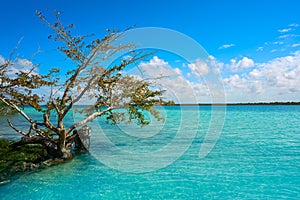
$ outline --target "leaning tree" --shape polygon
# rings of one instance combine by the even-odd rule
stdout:
[[[128,75],[124,72],[126,67],[144,59],[147,54],[141,51],[135,51],[133,44],[118,44],[117,41],[123,36],[126,31],[107,30],[107,34],[102,39],[94,39],[84,36],[74,36],[71,34],[72,24],[66,26],[61,21],[58,12],[54,23],[50,23],[41,12],[37,11],[38,17],[49,27],[53,30],[53,34],[47,37],[53,40],[60,43],[58,48],[68,59],[72,61],[74,67],[66,73],[65,79],[61,74],[59,69],[52,68],[47,75],[42,75],[37,72],[37,66],[32,65],[28,66],[26,70],[20,70],[15,73],[11,73],[12,66],[16,64],[17,59],[12,56],[1,64],[0,69],[0,100],[9,107],[12,108],[25,118],[29,125],[27,131],[21,130],[10,121],[8,120],[9,126],[19,133],[23,135],[20,141],[16,142],[15,145],[38,144],[44,146],[51,157],[68,159],[72,157],[72,147],[78,136],[78,129],[100,116],[104,116],[107,121],[113,124],[119,123],[123,121],[136,123],[140,125],[145,125],[149,123],[144,116],[145,112],[150,112],[157,120],[161,119],[158,113],[153,106],[163,103],[162,97],[162,91],[153,86],[150,80],[144,79],[139,76],[132,76]],[[84,107],[80,111],[85,116],[81,121],[70,124],[65,124],[65,119],[68,113],[72,112],[74,105],[87,96],[94,100],[92,106]],[[42,113],[43,117],[39,120],[32,119],[25,111],[23,106],[29,106]],[[108,60],[121,51],[125,51],[130,54],[109,66],[103,66]],[[46,94],[40,91],[48,91]]]

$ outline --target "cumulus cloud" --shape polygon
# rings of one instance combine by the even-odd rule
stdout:
[[[233,74],[235,75],[232,75],[228,78],[226,78],[222,81],[227,85],[228,85],[232,88],[236,88],[245,89],[249,86],[247,85],[248,81],[244,78],[242,78],[237,74]]]
[[[156,67],[163,66],[163,67],[168,65],[168,62],[164,61],[164,60],[159,58],[156,56],[154,56],[149,62],[145,63],[141,63],[141,66],[146,65],[152,67]]]
[[[217,49],[226,49],[237,45],[233,44],[225,44],[221,46]]]
[[[206,83],[197,80],[210,75],[213,71],[211,67],[214,66],[223,76],[223,82],[228,102],[242,102],[265,101],[299,101],[300,95],[300,51],[297,51],[287,56],[279,57],[263,62],[259,63],[248,57],[243,57],[231,59],[229,63],[223,63],[211,55],[205,60],[198,59],[193,63],[187,64],[181,68],[173,68],[165,60],[155,57],[147,63],[142,64],[145,68],[152,69],[152,74],[163,74],[169,76],[159,81],[169,93],[170,91],[170,96],[177,98],[177,102],[184,103],[188,103],[203,102],[208,100],[213,91],[209,91],[211,86],[208,87]],[[288,47],[298,47],[300,44],[294,43]],[[270,45],[280,45],[281,43],[270,42]],[[273,49],[266,49],[269,51]]]
[[[249,77],[255,79],[253,80],[258,80],[262,81],[265,86],[270,87],[276,88],[282,92],[300,92],[300,87],[299,89],[300,81],[299,77],[300,71],[300,51],[294,53],[290,56],[288,56],[277,58],[265,63],[261,63],[257,65],[258,68],[253,70],[249,73]]]
[[[156,56],[155,56],[148,62],[144,62],[139,65],[139,66],[143,71],[146,76],[155,80],[155,82],[161,89],[166,90],[166,94],[167,98],[175,100],[178,102],[182,103],[191,102],[195,103],[195,96],[193,93],[192,87],[190,84],[181,74],[182,73],[180,69],[176,68],[175,69],[170,66],[169,63],[161,59]]]
[[[263,101],[299,101],[300,95],[300,77],[299,79],[300,71],[300,51],[297,51],[288,56],[281,57],[269,60],[270,61],[259,63],[255,63],[255,67],[250,71],[246,73],[234,73],[223,79],[224,84],[226,89],[227,97],[228,101],[235,102]]]
[[[156,56],[155,56],[148,62],[144,62],[139,65],[140,69],[143,71],[145,76],[155,79],[155,82],[161,89],[166,90],[166,94],[165,94],[168,99],[172,99],[179,103],[197,103],[200,101],[209,101],[210,96],[209,95],[209,91],[206,85],[198,81],[194,82],[188,79],[183,76],[183,71],[178,68],[172,68],[169,63],[162,59]],[[188,65],[188,69],[191,70],[190,74],[197,75],[208,73],[208,65],[198,59],[195,63]]]
[[[188,67],[191,71],[191,73],[198,77],[205,75],[208,73],[209,73],[209,69],[207,61],[204,61],[200,59],[197,59],[195,63],[192,63],[188,64]]]
[[[15,76],[15,74],[21,71],[26,72],[30,72],[31,70],[33,74],[38,72],[38,70],[35,66],[30,60],[26,59],[17,58],[16,60],[12,61],[10,65],[8,66],[7,70],[6,75],[11,76]],[[5,58],[4,57],[0,55],[0,65],[1,65],[7,62]],[[32,70],[34,67],[34,70],[32,71]]]
[[[183,74],[182,73],[182,72],[179,68],[175,68],[174,71],[179,75]]]
[[[254,61],[251,59],[247,57],[244,57],[240,60],[232,59],[230,60],[230,64],[229,66],[233,72],[239,71],[244,69],[249,68],[254,66]]]
[[[249,88],[251,93],[256,95],[258,94],[262,94],[264,92],[264,88],[263,87],[262,82],[258,81],[254,81],[252,82],[251,83],[251,84]]]
[[[224,63],[217,60],[214,56],[210,55],[209,57],[208,55],[208,59],[207,62],[208,62],[210,67],[215,68],[215,71],[216,69],[219,74],[220,70],[226,65]]]
[[[139,66],[144,72],[145,70],[146,75],[151,77],[155,77],[155,78],[168,76],[169,77],[178,76],[178,69],[176,72],[174,69],[170,70],[169,68],[172,68],[168,65],[170,64],[162,59],[161,59],[156,56],[155,56],[148,62],[142,62]]]
[[[263,84],[259,81],[255,81],[251,80],[246,76],[241,76],[237,74],[234,74],[229,77],[224,79],[223,80],[223,81],[226,91],[227,100],[230,102],[246,102],[257,101],[258,94],[259,95],[261,95],[264,91]]]

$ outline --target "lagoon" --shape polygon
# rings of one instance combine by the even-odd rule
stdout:
[[[217,107],[214,114],[210,106],[173,106],[159,108],[166,117],[165,122],[159,123],[143,128],[122,125],[116,126],[109,125],[100,120],[95,124],[91,124],[93,130],[92,137],[91,153],[78,155],[72,161],[40,171],[20,175],[10,182],[0,186],[0,199],[160,199],[300,199],[300,106],[227,106],[221,134],[211,152],[203,158],[199,159],[199,151],[205,139],[213,115],[224,111],[224,107]],[[19,136],[14,133],[6,126],[6,119],[0,118],[1,125],[0,136],[16,140]],[[177,148],[177,152],[173,149],[159,158],[143,157],[157,151],[173,143]],[[118,148],[127,153],[121,163],[111,158],[119,158]],[[25,128],[25,121],[15,115],[12,120]],[[141,162],[135,165],[132,154],[142,157]],[[184,137],[177,138],[178,130],[182,131]],[[68,121],[76,120],[77,116],[70,115]],[[39,117],[35,112],[28,110],[32,116]],[[165,159],[169,159],[170,163],[164,163]],[[132,166],[132,171],[128,170]]]

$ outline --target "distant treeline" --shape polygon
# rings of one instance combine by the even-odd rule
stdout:
[[[266,105],[264,106],[273,105],[300,105],[300,102],[258,102],[256,103],[219,103],[211,104],[207,103],[191,104],[174,104],[172,105],[179,106],[237,106],[260,105]]]

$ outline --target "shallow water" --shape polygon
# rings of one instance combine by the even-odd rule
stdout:
[[[157,123],[144,129],[134,126],[111,126],[100,121],[96,124],[91,124],[93,130],[91,154],[80,155],[70,162],[44,170],[38,172],[25,174],[7,184],[0,186],[0,199],[160,199],[300,199],[300,106],[227,106],[225,121],[220,137],[211,152],[204,159],[199,159],[199,151],[204,142],[209,142],[205,137],[213,114],[210,107],[182,107],[166,107],[162,110],[166,117],[165,123]],[[0,135],[14,139],[18,137],[3,125],[6,120],[0,119],[1,126]],[[159,157],[151,153],[156,152],[172,143],[177,147]],[[15,116],[13,120],[21,127],[27,128],[25,122]],[[139,154],[143,159],[137,164],[133,158]],[[183,137],[177,137],[179,128],[184,132]],[[128,154],[119,154],[118,149]],[[151,172],[146,172],[142,170],[147,168]],[[68,121],[72,121],[72,114]],[[33,117],[37,113],[31,113]],[[130,168],[132,172],[126,172]],[[110,143],[105,140],[109,139]]]

